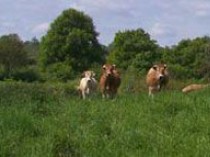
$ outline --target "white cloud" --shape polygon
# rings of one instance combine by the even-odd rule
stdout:
[[[196,15],[202,17],[210,15],[209,14],[207,11],[203,10],[197,10],[195,13]]]
[[[35,33],[45,33],[49,28],[49,23],[45,22],[47,23],[43,23],[39,24],[33,28],[32,32]]]
[[[14,23],[10,22],[2,21],[0,24],[0,35],[8,34],[15,33],[15,31],[14,31],[16,28]]]
[[[9,32],[13,33],[14,32],[19,34],[25,39],[29,39],[35,36],[40,37],[47,31],[51,22],[59,16],[64,9],[73,8],[82,11],[90,16],[93,20],[96,29],[100,34],[99,38],[102,44],[108,44],[112,42],[116,33],[120,30],[142,28],[150,34],[152,38],[156,40],[163,45],[169,45],[177,43],[180,39],[197,36],[201,36],[210,33],[208,27],[210,24],[210,0],[178,0],[174,1],[170,0],[100,0],[46,0],[42,1],[32,0],[0,0],[0,11],[2,16],[0,16],[0,35]]]
[[[201,3],[195,6],[195,13],[196,15],[201,17],[208,16],[210,15],[210,3],[206,3],[206,4]]]
[[[152,39],[157,40],[158,42],[161,46],[172,45],[176,43],[177,42],[179,33],[177,32],[176,28],[172,27],[173,26],[169,24],[165,24],[162,22],[156,22],[151,28],[149,31],[149,35],[150,34]]]
[[[154,24],[150,31],[152,36],[156,37],[165,35],[166,33],[167,35],[167,26],[158,22]]]
[[[9,28],[14,27],[14,24],[10,22],[3,22],[1,23],[2,27]]]
[[[105,11],[109,12],[110,10],[112,11],[128,10],[127,11],[133,6],[128,4],[136,3],[136,1],[134,0],[130,0],[129,2],[126,0],[95,0],[96,1],[90,0],[74,0],[76,1],[72,2],[72,7],[76,8],[77,9],[82,9],[84,11],[95,12],[107,10]]]
[[[184,10],[190,13],[190,15],[194,15],[199,17],[210,16],[210,1],[204,0],[191,0],[190,2],[187,0],[180,0],[178,4],[179,4],[179,8],[180,7]]]

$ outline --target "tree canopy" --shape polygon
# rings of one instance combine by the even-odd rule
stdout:
[[[17,34],[4,35],[0,37],[0,79],[11,78],[18,80],[27,80],[32,81],[40,79],[41,81],[49,79],[66,80],[73,78],[79,73],[90,68],[97,71],[99,73],[101,65],[105,62],[112,63],[125,70],[129,69],[145,73],[153,64],[163,62],[167,64],[172,77],[180,79],[193,78],[198,79],[210,77],[210,37],[208,36],[198,37],[194,39],[183,39],[176,45],[169,47],[168,46],[164,47],[159,46],[155,40],[151,39],[150,34],[140,28],[129,30],[120,31],[116,33],[113,41],[109,46],[101,45],[97,38],[99,34],[96,31],[92,18],[83,12],[71,8],[66,10],[65,10],[52,22],[46,35],[42,38],[40,43],[35,37],[30,41],[23,42]],[[39,64],[41,68],[37,68]]]
[[[39,49],[39,44],[40,44],[38,39],[35,37],[31,38],[33,39],[24,42],[24,50],[27,52],[30,65],[36,65],[38,61]]]
[[[103,50],[97,39],[98,33],[95,31],[95,27],[91,18],[87,15],[82,12],[78,11],[74,9],[70,9],[63,11],[61,15],[57,17],[50,26],[50,28],[46,35],[42,38],[41,43],[40,62],[43,69],[50,68],[51,72],[58,71],[58,68],[64,66],[74,72],[79,72],[90,67],[92,64],[101,63],[103,60]],[[69,75],[71,74],[66,74]]]
[[[158,46],[155,41],[151,39],[149,34],[144,31],[143,29],[139,28],[140,29],[132,30],[127,30],[123,32],[120,32],[116,33],[113,43],[111,44],[111,48],[110,53],[108,57],[108,61],[116,64],[120,66],[121,68],[126,69],[131,65],[132,65],[137,68],[142,69],[147,68],[157,59],[158,55],[157,50]]]
[[[17,34],[11,34],[7,35],[4,35],[0,37],[0,63],[3,68],[5,75],[8,75],[6,76],[10,77],[13,71],[18,68],[24,66],[27,62],[27,54],[25,50],[24,52],[24,44]]]
[[[170,64],[171,74],[175,76],[173,77],[180,78],[198,78],[209,77],[210,75],[210,62],[209,64],[210,56],[210,38],[206,36],[202,37],[200,37],[193,39],[184,39],[179,42],[176,46],[174,46],[163,53],[163,59],[168,61],[167,62]]]

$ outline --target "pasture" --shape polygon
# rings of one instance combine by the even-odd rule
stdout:
[[[148,92],[144,89],[137,92],[128,92],[139,87],[130,85],[123,84],[118,97],[112,100],[103,100],[98,94],[93,98],[85,100],[79,99],[74,90],[74,83],[70,84],[45,84],[33,83],[33,84],[9,82],[1,82],[0,87],[0,156],[3,157],[89,157],[137,157],[141,156],[150,157],[164,156],[167,157],[184,157],[188,156],[199,157],[209,156],[210,152],[210,89],[206,89],[201,91],[187,94],[183,94],[178,90],[167,90],[157,94],[153,100],[148,98]],[[179,85],[172,85],[177,87]]]

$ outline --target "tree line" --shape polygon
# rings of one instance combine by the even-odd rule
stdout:
[[[210,37],[208,36],[198,37],[194,39],[183,39],[176,45],[169,47],[161,47],[155,40],[151,39],[150,34],[146,32],[141,28],[134,29],[130,30],[118,31],[115,36],[111,44],[107,46],[100,44],[97,38],[99,34],[96,30],[94,23],[91,17],[83,12],[71,8],[66,10],[65,10],[52,22],[48,31],[41,39],[40,41],[34,38],[29,41],[24,41],[16,34],[2,35],[0,38],[0,80],[10,79],[26,81],[41,81],[56,80],[65,81],[73,79],[84,70],[91,69],[98,71],[105,62],[114,63],[124,72],[130,68],[134,68],[140,73],[145,74],[146,72],[153,64],[163,62],[168,65],[171,76],[176,79],[180,79],[193,78],[198,79],[205,78],[209,78],[210,74]]]

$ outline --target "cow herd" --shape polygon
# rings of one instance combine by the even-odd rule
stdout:
[[[117,92],[118,89],[121,83],[121,79],[119,71],[117,70],[115,65],[110,64],[106,64],[102,66],[102,72],[99,83],[100,88],[102,95],[103,98],[113,98],[116,96]],[[84,99],[89,95],[96,91],[97,85],[98,83],[95,78],[95,73],[92,71],[88,70],[88,71],[83,72],[82,79],[81,77],[80,83],[77,89],[78,89],[80,97]]]
[[[77,89],[79,92],[80,97],[84,99],[90,95],[95,92],[99,83],[100,90],[103,98],[114,98],[117,94],[118,88],[120,87],[121,81],[121,77],[119,72],[115,64],[105,64],[102,66],[102,70],[99,82],[95,79],[95,74],[94,72],[90,70],[84,71],[81,77],[79,85]],[[160,63],[162,64],[156,64],[151,67],[148,72],[146,76],[146,83],[148,87],[149,96],[153,97],[154,93],[158,92],[159,91],[166,86],[169,81],[169,75],[167,67],[167,66],[168,65]],[[208,87],[208,84],[204,85],[198,84],[192,84],[183,88],[182,91],[183,93],[187,93],[189,92],[199,90]]]

